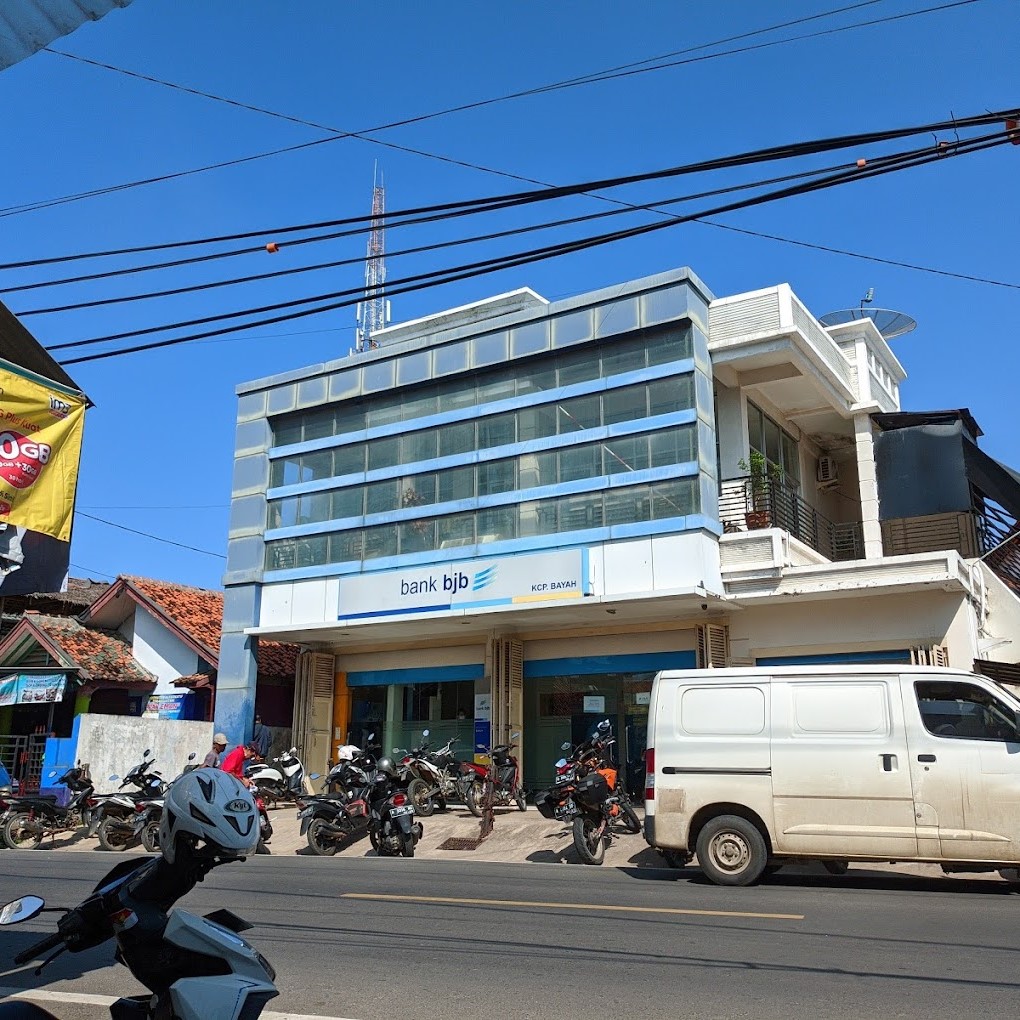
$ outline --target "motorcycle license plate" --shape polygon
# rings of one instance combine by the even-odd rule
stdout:
[[[414,808],[410,806],[397,806],[390,809],[390,813],[391,817],[397,817],[410,814],[413,814]]]

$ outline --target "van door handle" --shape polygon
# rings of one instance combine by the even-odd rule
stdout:
[[[889,772],[893,772],[896,762],[896,755],[891,753],[883,753],[881,755],[883,771]]]
[[[919,754],[917,759],[919,762],[930,763],[936,761],[936,756],[933,754]]]

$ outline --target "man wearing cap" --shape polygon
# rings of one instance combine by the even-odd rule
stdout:
[[[207,754],[202,763],[202,767],[217,767],[228,743],[227,738],[223,733],[216,733],[213,738],[212,745],[212,749]]]

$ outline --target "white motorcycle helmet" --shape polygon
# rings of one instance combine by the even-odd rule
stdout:
[[[172,864],[177,854],[179,840],[189,840],[195,843],[202,842],[217,855],[227,857],[243,857],[255,853],[260,833],[259,815],[251,793],[234,775],[215,769],[201,769],[184,776],[172,785],[166,794],[159,832],[160,848],[165,859]]]

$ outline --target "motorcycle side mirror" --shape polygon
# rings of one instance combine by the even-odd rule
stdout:
[[[511,740],[515,740],[519,739],[521,735],[519,731],[518,731],[511,734]]]
[[[309,778],[312,780],[318,780],[322,776],[318,773],[311,773]]]
[[[113,782],[114,781],[119,781],[121,777],[117,774],[113,774],[108,777],[109,781]]]
[[[555,764],[555,768],[562,768],[566,766],[567,762],[565,758],[560,758]]]
[[[192,761],[197,757],[196,752],[191,752],[188,756],[187,760],[190,761],[188,762]]]
[[[151,749],[147,747],[143,753],[143,759],[149,758],[152,753]]]
[[[36,916],[40,913],[45,905],[45,901],[37,896],[29,895],[9,902],[0,909],[0,925],[6,926],[20,923]]]
[[[569,741],[565,741],[560,745],[562,750],[567,751],[571,750],[572,745]]]
[[[426,729],[422,731],[423,738],[424,737],[428,737],[430,734],[430,729]]]
[[[367,742],[373,741],[375,738],[375,734],[374,732],[370,734],[369,734],[367,738]]]
[[[396,755],[400,753],[400,749],[396,747],[392,748],[392,753]]]
[[[53,778],[57,777],[58,773],[56,770],[52,770],[47,774],[49,778]]]

